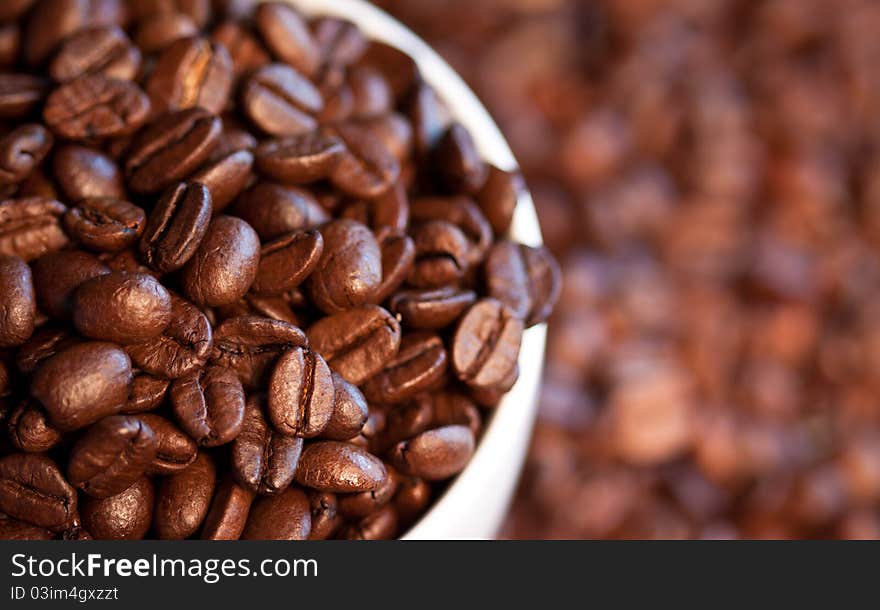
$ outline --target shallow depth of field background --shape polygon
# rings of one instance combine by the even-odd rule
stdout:
[[[540,417],[522,484],[504,535],[513,538],[683,538],[880,537],[880,66],[880,3],[863,0],[377,0],[383,6],[430,41],[474,86],[510,138],[536,200],[546,240],[564,266],[565,289],[552,323]]]

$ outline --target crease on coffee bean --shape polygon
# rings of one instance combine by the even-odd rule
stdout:
[[[484,342],[481,342],[480,347],[471,365],[464,371],[463,378],[466,380],[472,380],[477,377],[493,354],[497,344],[504,330],[506,321],[505,311],[503,307],[498,307],[496,318],[497,324],[492,325],[489,334]]]

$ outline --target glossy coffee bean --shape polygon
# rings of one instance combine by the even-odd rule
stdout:
[[[200,538],[204,540],[238,540],[243,532],[246,525],[254,495],[252,492],[237,484],[231,477],[227,477],[218,486],[213,498],[209,512],[205,519]]]
[[[415,261],[416,253],[415,243],[409,236],[387,231],[380,240],[379,244],[382,256],[383,279],[371,298],[372,303],[382,303],[395,292],[404,283],[411,272]]]
[[[29,262],[47,253],[57,251],[66,246],[69,241],[61,227],[61,218],[68,208],[56,200],[33,197],[21,199],[13,199],[0,202],[0,255],[15,256]]]
[[[425,481],[417,477],[407,476],[399,476],[398,490],[393,500],[393,504],[402,524],[407,524],[412,522],[423,512],[430,502],[431,498],[431,486]]]
[[[5,73],[0,75],[0,118],[8,119],[25,117],[31,113],[45,98],[49,90],[49,80],[37,76],[26,74]]]
[[[351,444],[332,441],[319,441],[308,445],[304,448],[296,474],[296,481],[301,485],[317,490],[338,493],[351,493],[375,490],[382,485],[387,477],[387,473],[382,461],[362,449]]]
[[[331,538],[339,527],[342,525],[343,519],[337,512],[337,498],[335,494],[328,492],[320,492],[308,489],[307,494],[310,502],[311,512],[311,529],[308,540],[325,540]]]
[[[280,294],[296,288],[305,281],[318,265],[324,248],[324,243],[321,233],[316,230],[306,230],[277,239],[262,248],[258,272],[252,288],[254,292],[265,294]]]
[[[484,185],[488,177],[489,168],[480,156],[469,133],[461,124],[455,123],[448,129],[432,151],[432,161],[434,170],[446,188],[453,193],[465,193],[472,194],[478,192]]]
[[[338,220],[325,225],[321,230],[324,241],[325,253],[307,282],[307,287],[314,303],[325,313],[331,314],[350,309],[366,303],[373,295],[382,282],[382,261],[379,246],[372,232],[365,226],[351,220]]]
[[[398,404],[406,401],[418,394],[433,388],[442,382],[447,369],[447,356],[442,339],[438,336],[430,333],[414,333],[403,337],[397,355],[387,363],[383,370],[363,384],[364,393],[368,400],[385,404]]]
[[[77,493],[64,478],[54,461],[42,454],[13,453],[0,458],[0,511],[12,517],[34,525],[56,531],[62,529],[73,521],[77,508]]]
[[[141,477],[130,486],[119,494],[105,498],[95,498],[83,495],[80,511],[83,525],[96,540],[139,540],[145,537],[151,526],[155,501],[154,483],[148,477]]]
[[[123,19],[122,4],[115,0],[102,1],[58,0],[44,0],[36,3],[27,20],[23,58],[28,65],[35,66],[42,64],[63,39],[88,25],[98,26],[119,23]]]
[[[243,111],[255,126],[270,136],[293,136],[312,132],[319,125],[315,117],[323,108],[323,100],[320,92],[306,77],[289,66],[282,64],[270,64],[259,69],[250,76],[242,89],[241,102]]]
[[[152,429],[140,419],[121,415],[107,417],[90,427],[71,449],[67,470],[69,482],[92,497],[107,498],[121,493],[141,478],[156,456],[156,441]]]
[[[482,421],[479,411],[473,401],[459,392],[429,393],[432,416],[431,421],[432,426],[464,425],[468,427],[476,439],[482,428]]]
[[[253,153],[248,150],[236,150],[214,161],[210,160],[200,169],[190,177],[191,181],[205,185],[210,193],[211,206],[215,213],[221,211],[231,204],[236,197],[246,188],[252,177],[252,169],[254,158]]]
[[[346,20],[332,17],[323,17],[314,21],[312,25],[313,37],[320,50],[322,62],[325,67],[346,67],[355,63],[362,57],[368,46],[369,42],[357,26]]]
[[[36,298],[31,269],[21,258],[7,256],[0,256],[0,286],[4,287],[0,295],[0,348],[7,348],[21,345],[27,341],[34,332],[36,315]]]
[[[332,372],[332,377],[334,388],[334,400],[333,411],[327,424],[321,434],[321,438],[341,441],[351,439],[360,433],[367,421],[369,414],[367,401],[359,389],[336,372]]]
[[[211,219],[212,201],[209,190],[203,184],[190,182],[177,184],[164,193],[152,211],[140,242],[140,252],[143,259],[150,267],[161,273],[168,273],[180,269],[195,253],[208,228]]]
[[[153,15],[146,18],[139,23],[134,35],[134,41],[140,50],[147,55],[160,52],[179,39],[191,37],[198,33],[198,28],[192,19],[185,14],[174,12]]]
[[[235,370],[239,378],[246,387],[264,387],[278,357],[289,349],[308,346],[308,340],[302,330],[286,322],[260,317],[247,316],[227,319],[214,332],[214,347],[211,357],[212,362]]]
[[[153,104],[153,110],[156,115],[177,110],[199,107],[213,114],[218,114],[225,108],[232,86],[232,62],[225,47],[202,37],[195,36],[177,40],[166,47],[159,56],[146,86],[146,91]]]
[[[515,209],[519,196],[525,189],[521,175],[504,171],[491,165],[484,187],[476,194],[476,200],[481,210],[493,229],[496,236],[506,236],[511,226]]]
[[[169,385],[169,381],[146,373],[139,373],[134,376],[128,400],[121,413],[128,414],[138,414],[154,410],[164,402]]]
[[[237,77],[251,72],[270,63],[271,59],[266,49],[258,37],[244,22],[236,20],[226,20],[216,26],[212,33],[212,40],[226,47],[231,57],[233,72]]]
[[[354,540],[384,540],[393,538],[398,528],[398,517],[394,506],[388,505],[343,529],[338,536],[343,539]]]
[[[249,294],[239,301],[230,305],[216,308],[215,314],[220,322],[231,318],[240,317],[259,317],[282,321],[297,327],[300,321],[284,294],[276,296],[269,295]]]
[[[7,423],[10,440],[13,446],[22,451],[29,453],[39,453],[48,451],[59,444],[62,439],[62,433],[50,424],[44,409],[33,401],[25,400],[9,414]]]
[[[443,221],[456,225],[467,238],[471,245],[468,258],[471,265],[477,265],[483,261],[492,243],[492,228],[474,201],[467,197],[453,197],[449,198],[435,197],[425,197],[412,200],[410,207],[411,222],[418,224],[433,221]]]
[[[241,536],[242,540],[307,540],[311,529],[311,513],[309,500],[303,491],[294,487],[288,487],[285,491],[276,495],[259,498],[252,504],[245,528]]]
[[[63,219],[65,229],[68,235],[88,249],[100,251],[114,252],[127,248],[138,240],[146,225],[146,216],[144,210],[127,201],[111,197],[82,199],[75,207],[69,209]]]
[[[303,446],[303,439],[277,432],[268,422],[264,413],[265,401],[255,396],[248,400],[241,433],[235,440],[232,447],[232,466],[234,475],[239,484],[252,492],[264,495],[276,494],[287,488],[293,480]]]
[[[182,471],[195,461],[198,454],[198,446],[189,436],[168,419],[152,413],[146,413],[136,416],[152,430],[156,445],[156,452],[147,472],[152,475],[167,475]]]
[[[150,101],[141,89],[132,82],[105,77],[99,74],[81,76],[55,89],[47,98],[43,114],[46,124],[60,137],[72,140],[81,140],[121,136],[133,133],[145,123],[150,109]]]
[[[258,182],[241,196],[231,212],[249,223],[265,243],[293,232],[315,228],[329,220],[329,216],[310,192],[293,187],[288,187],[268,182]]]
[[[346,148],[341,139],[330,133],[318,130],[266,141],[255,150],[255,165],[261,174],[285,184],[308,184],[328,177],[332,175],[346,154]]]
[[[201,446],[214,447],[228,443],[235,439],[242,429],[245,407],[245,395],[241,383],[233,370],[227,368],[213,366],[203,370],[190,373],[174,381],[169,391],[171,404],[178,422],[184,431]]]
[[[420,329],[442,329],[454,323],[476,300],[476,293],[472,291],[453,287],[421,290],[405,290],[398,292],[392,296],[389,304],[390,311],[394,314],[400,316],[402,324],[409,328]]]
[[[402,233],[407,230],[409,222],[409,200],[404,186],[399,182],[387,192],[379,197],[370,201],[364,200],[353,200],[344,205],[340,212],[340,216],[361,222],[369,227],[378,235],[383,232]]]
[[[45,361],[60,351],[80,342],[78,338],[74,337],[67,329],[52,325],[47,325],[35,331],[31,338],[16,351],[15,365],[18,371],[25,375],[30,375]]]
[[[448,478],[461,471],[470,459],[474,451],[475,439],[470,429],[465,426],[452,425],[433,429],[422,433],[409,440],[400,442],[392,448],[389,455],[392,463],[404,473],[428,480],[442,480]]]
[[[494,387],[502,383],[516,366],[523,330],[523,322],[505,305],[494,299],[482,299],[473,305],[460,321],[453,339],[451,350],[453,370],[460,379],[472,387],[485,389]]]
[[[278,359],[269,381],[268,394],[268,417],[275,429],[284,435],[308,438],[318,436],[328,424],[334,408],[334,386],[329,368],[321,356],[310,350],[298,347],[287,351]]]
[[[54,140],[50,132],[40,125],[36,124],[23,124],[5,135],[0,141],[0,190],[13,187],[24,181],[42,162],[52,147]]]
[[[31,384],[31,393],[45,408],[53,425],[63,431],[72,431],[89,425],[107,416],[117,414],[125,405],[129,395],[132,378],[131,362],[125,352],[113,344],[96,342],[85,342],[68,347],[43,361],[34,373]]]
[[[64,319],[72,316],[73,298],[74,292],[82,283],[100,275],[108,274],[110,270],[93,255],[82,251],[77,250],[48,254],[36,260],[32,265],[34,286],[39,309],[52,317]]]
[[[504,241],[496,244],[490,251],[485,264],[486,279],[489,295],[508,305],[515,315],[526,321],[529,326],[545,321],[558,299],[561,288],[561,272],[552,256],[545,248],[535,248]]]
[[[433,220],[420,225],[414,230],[413,239],[416,251],[414,263],[408,277],[409,285],[420,288],[435,288],[457,284],[461,280],[468,268],[471,246],[465,234],[454,224],[441,220]]]
[[[388,475],[382,485],[374,490],[360,493],[340,495],[338,499],[338,512],[348,519],[359,519],[367,516],[379,510],[384,506],[389,504],[397,491],[400,475],[391,467],[386,464],[385,467]]]
[[[273,55],[308,76],[312,76],[317,70],[321,61],[320,50],[312,36],[304,19],[294,8],[287,4],[279,2],[269,2],[264,4],[260,4],[254,14],[255,24],[260,35]]]
[[[108,198],[125,199],[125,193],[122,176],[118,166],[112,158],[100,151],[78,145],[68,144],[56,149],[53,158],[53,176],[65,196],[72,202],[93,198]]]
[[[349,124],[336,126],[335,131],[347,148],[329,177],[335,186],[347,194],[356,197],[370,199],[383,195],[394,185],[400,174],[400,164],[382,143],[370,137],[368,132],[357,126]]]
[[[200,452],[194,462],[184,469],[164,478],[159,482],[156,492],[156,502],[154,511],[153,528],[160,539],[167,540],[180,540],[190,537],[198,531],[206,517],[214,494],[216,483],[216,467],[212,458],[206,453]]]
[[[172,316],[171,296],[165,288],[151,276],[144,274],[131,274],[124,272],[112,272],[88,280],[77,288],[73,298],[73,321],[78,331],[86,337],[123,344],[141,343],[157,336],[168,326]]]
[[[55,81],[66,82],[84,75],[101,74],[109,78],[124,80],[134,80],[141,66],[141,54],[119,27],[112,25],[81,30],[64,40],[49,66],[49,74]]]

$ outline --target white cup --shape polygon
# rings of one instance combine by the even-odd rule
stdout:
[[[543,365],[547,326],[541,325],[525,331],[519,360],[520,374],[518,382],[504,398],[488,422],[472,460],[422,518],[404,535],[402,539],[486,539],[496,535],[506,515],[528,448],[537,407],[538,392]],[[414,59],[426,81],[433,86],[455,119],[469,130],[484,159],[503,169],[510,170],[517,168],[516,161],[505,139],[485,108],[456,72],[417,35],[383,11],[363,0],[285,0],[309,16],[338,16],[357,24],[368,37],[401,49]],[[543,241],[531,195],[524,191],[519,198],[511,230],[511,238],[528,245],[540,245]]]

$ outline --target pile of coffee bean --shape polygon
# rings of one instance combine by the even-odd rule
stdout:
[[[454,121],[409,57],[389,46],[370,41],[348,21],[332,18],[306,19],[287,3],[193,0],[5,0],[0,7],[0,411],[0,538],[131,539],[259,539],[390,538],[400,534],[426,510],[447,481],[468,465],[487,415],[518,378],[517,361],[523,329],[546,321],[560,292],[560,272],[549,252],[506,239],[521,184],[517,176],[483,162],[468,132]]]

